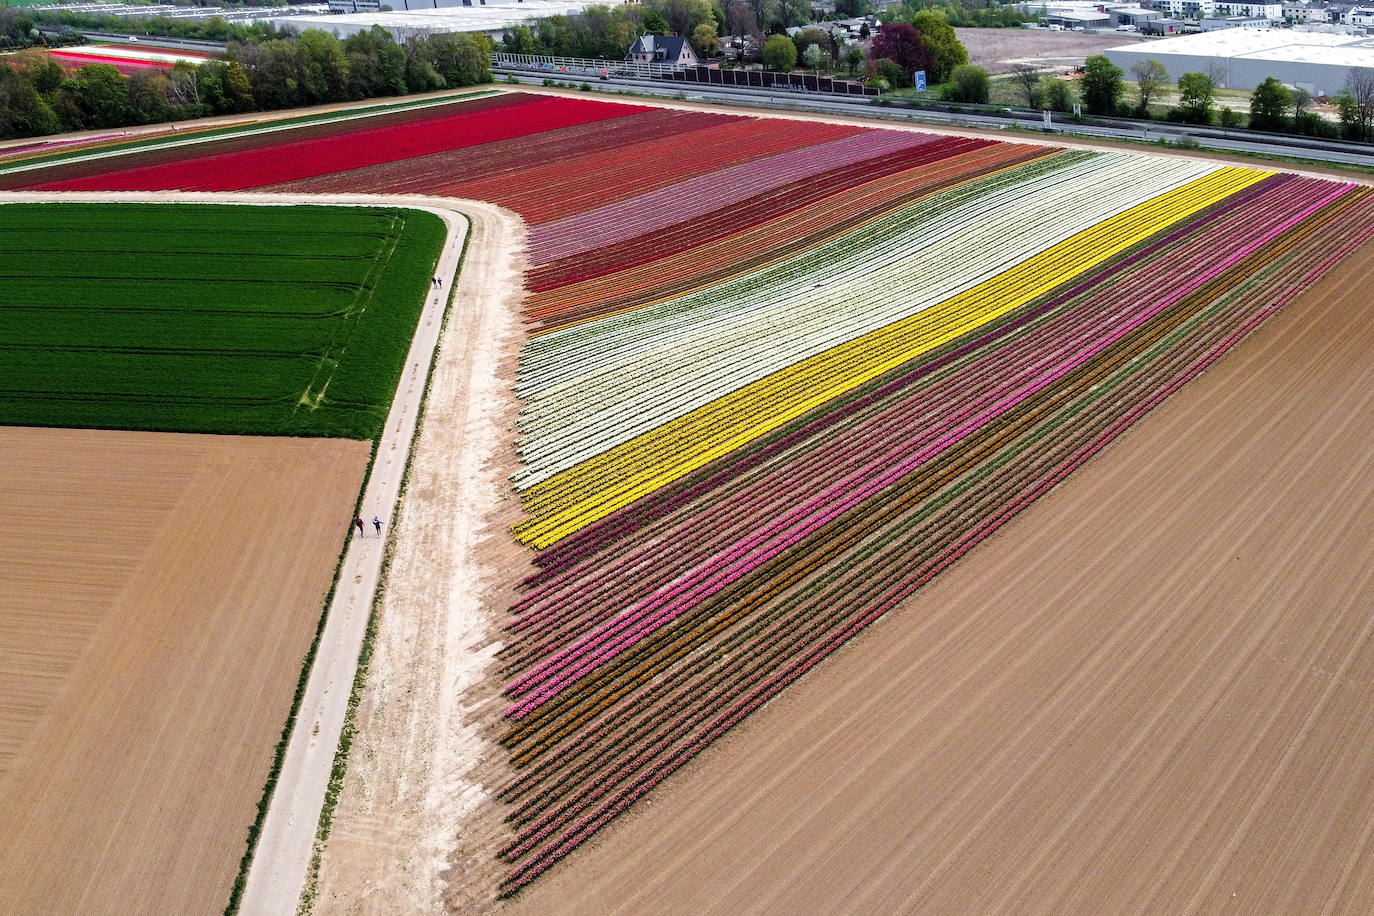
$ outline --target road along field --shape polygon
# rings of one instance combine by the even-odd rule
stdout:
[[[0,427],[0,501],[6,515],[0,546],[0,808],[0,913],[186,913],[223,910],[307,648],[311,641],[369,455],[369,444],[350,440],[263,438]]]
[[[516,375],[520,469],[511,476],[524,513],[513,529],[538,566],[510,602],[496,660],[505,699],[497,701],[490,677],[471,688],[469,722],[497,737],[509,765],[489,754],[478,797],[443,870],[433,853],[429,877],[455,907],[491,900],[468,886],[485,851],[507,862],[498,893],[520,891],[873,623],[892,612],[1193,379],[1374,235],[1374,196],[1368,187],[1193,159],[1065,149],[976,138],[506,93],[501,104],[437,113],[401,137],[386,127],[289,144],[282,136],[176,162],[115,159],[0,175],[10,187],[58,190],[179,188],[432,195],[485,199],[517,212],[527,222],[527,339]],[[355,781],[340,810],[361,810],[379,786]]]

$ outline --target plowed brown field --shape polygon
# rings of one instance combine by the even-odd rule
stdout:
[[[0,913],[219,913],[225,905],[305,654],[311,642],[368,459],[368,442],[257,438],[0,427],[0,507],[0,800]]]
[[[1374,250],[1367,246],[1089,465],[701,758],[694,766],[504,909],[524,913],[573,912],[1366,912],[1374,893],[1374,390],[1374,329],[1367,292],[1374,283]]]

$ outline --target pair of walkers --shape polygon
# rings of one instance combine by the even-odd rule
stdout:
[[[365,524],[361,516],[355,516],[354,523],[360,532],[360,536],[365,536]],[[378,536],[380,536],[382,525],[380,518],[374,515],[372,523]]]

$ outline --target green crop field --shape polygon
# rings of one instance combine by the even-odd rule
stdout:
[[[383,208],[44,203],[0,205],[0,424],[229,433],[374,438],[383,425],[445,234],[441,219],[423,211]]]

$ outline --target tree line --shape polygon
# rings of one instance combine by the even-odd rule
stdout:
[[[967,52],[954,33],[945,6],[916,0],[885,10],[886,23],[873,35],[867,51],[861,42],[845,42],[812,20],[809,0],[647,0],[643,3],[591,8],[579,13],[535,18],[504,33],[501,49],[513,53],[619,60],[639,35],[677,35],[688,39],[699,55],[710,57],[718,53],[721,36],[748,38],[744,57],[774,70],[791,71],[800,64],[817,71],[843,69],[856,76],[861,69],[870,80],[882,80],[886,89],[910,85],[914,71],[925,70],[932,85],[949,79],[956,68],[967,64]],[[838,0],[835,16],[862,15],[873,9],[868,0]],[[783,31],[789,27],[812,24],[790,38]],[[961,9],[982,9],[978,6],[965,6],[946,0]],[[866,25],[860,33],[861,40],[870,38]],[[966,0],[970,4],[981,4],[985,0]]]
[[[412,36],[399,43],[384,29],[375,27],[342,40],[319,29],[249,42],[232,41],[224,57],[199,64],[179,63],[169,70],[143,69],[124,77],[112,64],[92,64],[69,71],[39,48],[12,54],[0,69],[0,138],[34,136],[69,131],[138,125],[216,115],[307,106],[468,86],[490,81],[490,45],[483,35]]]
[[[1213,70],[1181,74],[1176,85],[1179,101],[1164,112],[1164,119],[1175,122],[1261,130],[1364,141],[1374,139],[1374,70],[1355,69],[1334,98],[1340,120],[1334,123],[1316,114],[1313,96],[1303,89],[1290,90],[1274,77],[1267,78],[1253,90],[1248,112],[1217,105],[1216,90],[1224,75]],[[1161,62],[1152,59],[1137,62],[1129,68],[1134,81],[1133,95],[1128,94],[1124,71],[1102,55],[1087,57],[1081,84],[1083,107],[1090,114],[1143,118],[1152,118],[1157,104],[1170,84],[1169,74]]]

